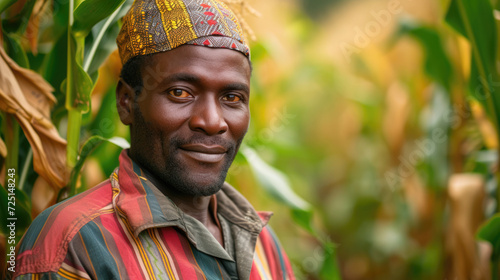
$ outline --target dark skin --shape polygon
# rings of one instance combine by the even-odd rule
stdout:
[[[137,94],[127,84],[120,80],[117,87],[117,105],[120,118],[123,123],[130,126],[131,136],[131,146],[128,155],[142,167],[145,177],[153,183],[183,211],[200,221],[212,234],[223,245],[222,234],[209,210],[210,199],[223,185],[228,169],[234,158],[248,127],[250,118],[249,106],[251,70],[249,60],[242,54],[234,50],[185,45],[172,50],[153,55],[147,64],[142,69],[143,90]]]

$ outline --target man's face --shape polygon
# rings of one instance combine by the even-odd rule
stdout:
[[[156,54],[149,59],[150,63],[142,69],[143,91],[135,98],[130,98],[129,114],[121,112],[120,116],[123,122],[131,125],[131,143],[130,156],[158,179],[163,186],[157,186],[182,195],[207,196],[218,191],[223,183],[230,165],[248,128],[250,115],[249,110],[250,65],[248,59],[240,53],[232,50],[210,48],[198,46],[182,46],[171,51]]]

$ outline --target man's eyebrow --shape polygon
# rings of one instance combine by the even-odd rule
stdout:
[[[196,76],[191,74],[185,73],[174,73],[176,74],[169,75],[169,76],[165,78],[163,82],[170,83],[180,81],[188,82],[193,83],[199,83],[200,81],[199,77]]]
[[[243,91],[247,93],[251,92],[250,91],[249,87],[247,84],[241,83],[237,83],[231,83],[226,85],[221,89],[224,91],[229,91],[234,90],[239,91]]]

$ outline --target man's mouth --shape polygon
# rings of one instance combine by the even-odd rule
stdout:
[[[184,154],[190,157],[195,160],[206,163],[216,163],[221,161],[227,153],[227,149],[219,145],[208,145],[196,143],[197,144],[187,144],[180,146],[180,148]]]

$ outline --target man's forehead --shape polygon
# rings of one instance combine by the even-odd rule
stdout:
[[[198,83],[202,80],[210,80],[215,79],[224,80],[228,83],[248,85],[251,73],[250,62],[247,57],[236,51],[224,49],[214,49],[195,46],[185,45],[174,50],[153,55],[148,58],[150,62],[142,69],[143,79],[149,79],[153,78],[159,82],[167,84],[173,82],[180,81],[192,83]]]

